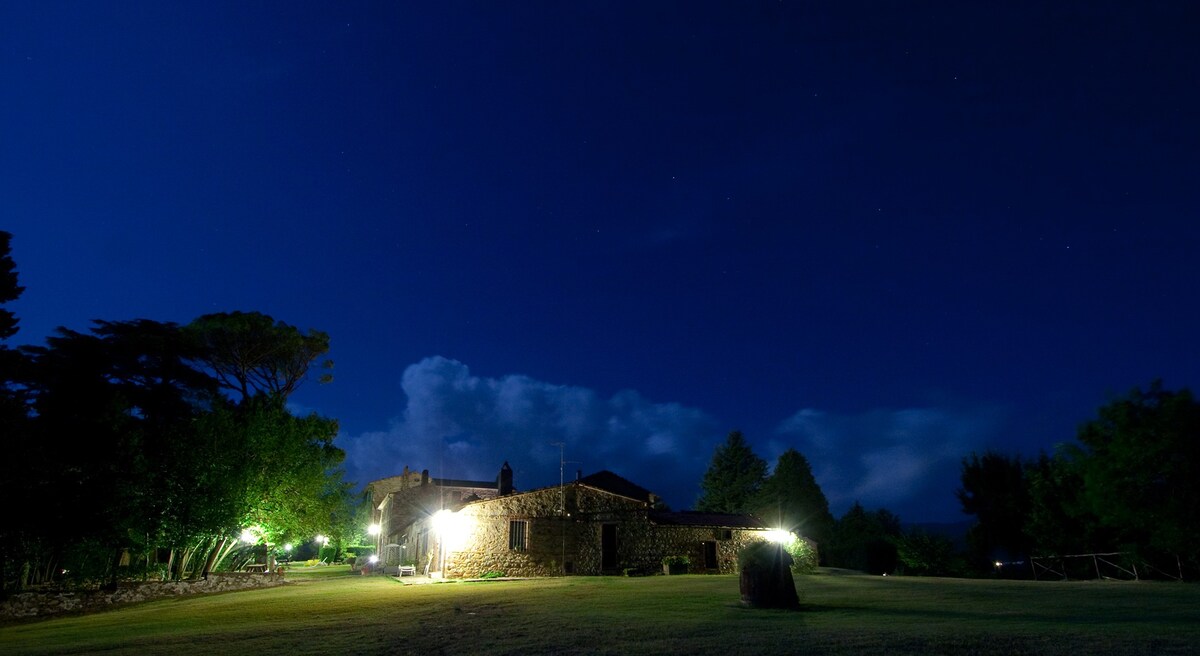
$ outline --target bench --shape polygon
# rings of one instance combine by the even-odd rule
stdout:
[[[416,566],[400,566],[399,570],[399,574],[401,577],[406,576],[416,576]]]
[[[244,569],[246,572],[250,572],[265,573],[267,566],[265,563],[254,563],[246,565]]]

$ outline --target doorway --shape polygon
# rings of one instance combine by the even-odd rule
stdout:
[[[717,541],[703,541],[704,563],[704,567],[709,570],[718,570],[719,572],[720,567],[717,555]]]
[[[601,532],[601,542],[602,570],[615,570],[618,564],[617,553],[617,524],[603,524]]]

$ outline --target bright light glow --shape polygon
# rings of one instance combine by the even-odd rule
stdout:
[[[284,548],[285,552],[289,552],[293,549],[293,545],[290,543],[284,544]]]
[[[766,532],[765,536],[768,541],[783,544],[791,541],[794,537],[792,533],[781,529],[774,529]]]
[[[381,526],[373,522],[368,528],[368,533],[373,536],[379,535],[381,531]]]
[[[1001,568],[1003,567],[1003,563],[1000,561],[996,561],[994,564],[996,568]]]
[[[465,544],[473,529],[472,519],[462,514],[443,509],[432,516],[432,522],[435,530],[444,541],[448,551],[460,550]]]
[[[379,559],[380,558],[376,555],[371,555],[368,559],[368,560],[370,564],[374,564],[378,563]]]
[[[254,532],[251,528],[247,528],[242,531],[240,535],[240,541],[248,543],[253,543],[257,541],[257,537]]]
[[[315,538],[315,542],[324,546],[328,544],[330,540],[327,536],[321,535],[317,535]]]

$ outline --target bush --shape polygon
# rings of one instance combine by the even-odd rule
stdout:
[[[323,546],[320,550],[318,556],[318,560],[326,562],[328,564],[332,564],[335,562],[338,550],[335,546]]]
[[[768,568],[772,566],[776,557],[777,546],[774,542],[755,541],[744,547],[738,554],[738,562],[739,570],[744,570],[748,568]]]
[[[662,564],[668,566],[690,565],[690,558],[685,555],[671,555],[663,558],[662,560]]]
[[[811,542],[799,537],[794,537],[783,545],[784,549],[792,558],[791,571],[797,574],[810,574],[817,570],[819,555],[817,549]]]

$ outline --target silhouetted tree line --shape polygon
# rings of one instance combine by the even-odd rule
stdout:
[[[779,457],[771,474],[767,475],[767,463],[755,454],[741,433],[733,430],[715,452],[701,484],[702,493],[695,506],[702,511],[754,514],[773,527],[793,532],[817,543],[821,565],[881,574],[900,571],[920,575],[944,575],[962,572],[961,559],[948,538],[915,530],[904,532],[899,518],[886,509],[868,511],[857,501],[838,521],[832,517],[826,497],[813,477],[808,459],[794,449],[788,449]]]
[[[86,333],[60,327],[44,346],[0,347],[0,493],[5,509],[0,524],[0,592],[43,583],[112,583],[124,576],[175,578],[199,577],[240,557],[250,557],[252,548],[237,538],[244,529],[252,528],[260,549],[326,532],[336,538],[354,512],[353,501],[337,467],[344,454],[331,443],[337,431],[336,421],[315,415],[297,417],[286,408],[287,397],[315,366],[332,366],[319,360],[328,350],[329,336],[317,331],[304,332],[262,314],[237,312],[206,315],[185,326],[148,320],[96,322]],[[0,232],[0,306],[21,295],[8,233]],[[18,332],[14,313],[0,308],[0,340]]]
[[[1137,389],[1102,406],[1095,417],[1079,427],[1075,443],[1061,445],[1052,456],[1042,453],[1035,460],[995,453],[973,454],[962,462],[962,486],[957,493],[964,511],[977,519],[968,536],[973,564],[988,569],[996,562],[1018,562],[1031,573],[1028,557],[1056,558],[1091,553],[1118,553],[1128,569],[1142,574],[1188,578],[1200,568],[1200,406],[1189,390],[1168,391],[1156,380],[1145,390]]]

